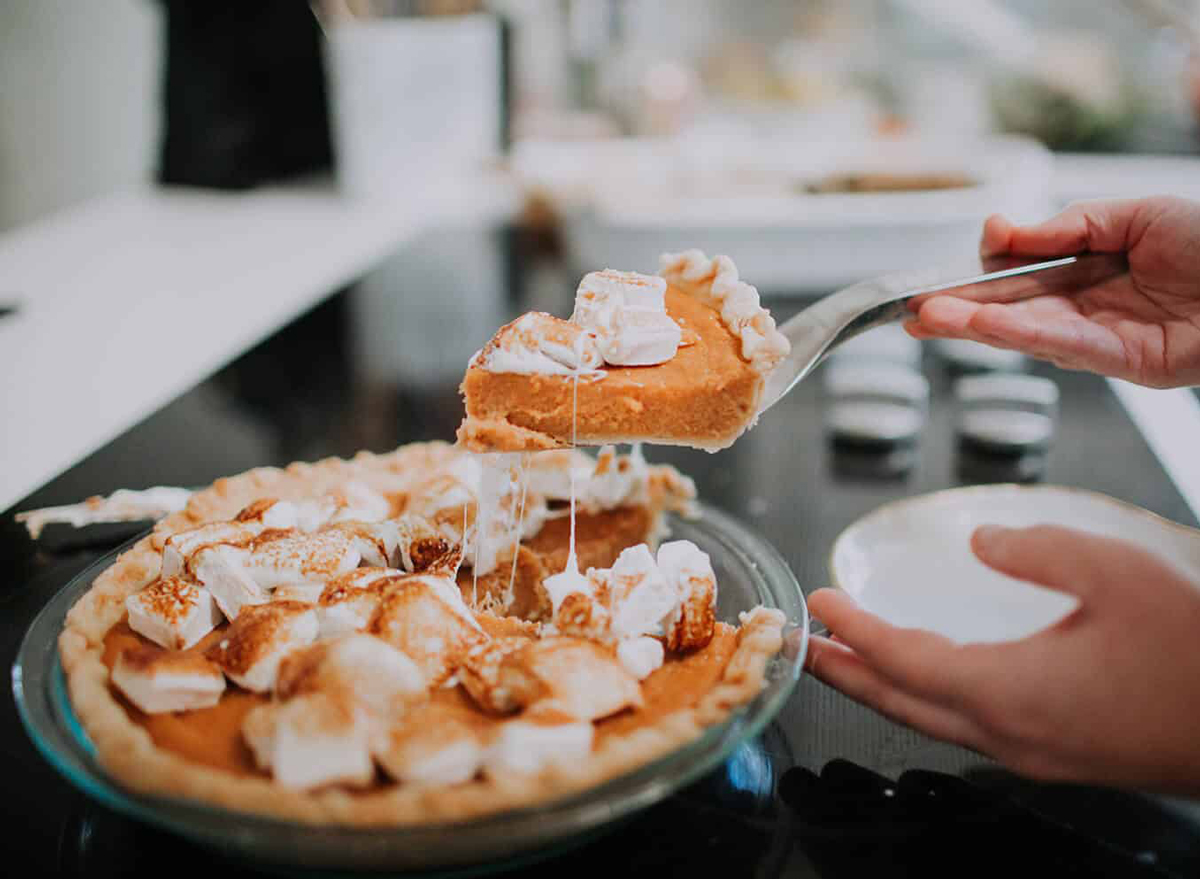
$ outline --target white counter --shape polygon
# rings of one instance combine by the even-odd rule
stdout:
[[[19,302],[19,312],[0,319],[0,412],[4,425],[0,442],[0,509],[7,508],[364,272],[415,235],[438,225],[482,221],[512,212],[518,204],[517,193],[501,180],[467,180],[457,193],[440,193],[438,204],[362,204],[344,200],[328,185],[299,186],[230,194],[184,189],[145,188],[93,202],[0,237],[0,304]]]

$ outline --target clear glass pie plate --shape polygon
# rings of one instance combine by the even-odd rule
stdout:
[[[23,723],[40,753],[76,786],[118,812],[258,863],[331,870],[432,870],[473,867],[496,869],[512,859],[548,853],[657,802],[720,765],[739,745],[755,735],[776,715],[797,681],[807,647],[809,615],[797,581],[779,554],[765,541],[732,518],[707,506],[699,519],[670,518],[671,537],[691,540],[711,557],[719,585],[718,619],[736,623],[738,614],[760,604],[782,610],[788,619],[784,651],[769,664],[765,688],[748,704],[686,746],[606,783],[540,806],[514,810],[460,823],[363,829],[332,826],[320,828],[211,807],[198,802],[146,796],[129,792],[108,776],[95,759],[95,749],[71,708],[56,642],[68,610],[121,550],[112,552],[76,577],[45,606],[27,631],[12,671],[14,694]]]

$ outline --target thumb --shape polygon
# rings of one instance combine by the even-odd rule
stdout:
[[[997,213],[988,217],[984,224],[980,244],[980,255],[986,258],[1013,252],[1011,240],[1016,227],[1005,217]]]
[[[992,228],[985,231],[983,246],[992,253],[1009,252],[1028,255],[1057,255],[1083,251],[1104,252],[1120,252],[1129,250],[1145,230],[1146,225],[1153,216],[1154,201],[1149,199],[1123,199],[1101,200],[1076,201],[1051,219],[1031,226],[1014,226],[1003,221],[991,220]]]
[[[1085,599],[1092,599],[1105,589],[1112,575],[1114,555],[1123,555],[1127,546],[1117,541],[1085,532],[1053,525],[1040,525],[1022,528],[1010,528],[988,525],[977,529],[971,537],[971,547],[975,555],[986,565],[1003,574]]]

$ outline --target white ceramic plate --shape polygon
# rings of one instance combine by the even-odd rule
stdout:
[[[1132,541],[1142,545],[1200,584],[1200,532],[1174,523],[1135,506],[1095,492],[1056,486],[991,485],[947,490],[887,504],[850,525],[835,541],[829,563],[834,584],[854,597],[863,608],[896,625],[932,630],[961,643],[1002,641],[1022,638],[1054,623],[1074,609],[1076,599],[995,572],[976,559],[969,549],[969,536],[979,525],[994,524],[1016,527],[1043,524],[1057,524]]]

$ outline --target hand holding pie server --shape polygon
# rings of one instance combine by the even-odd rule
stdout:
[[[1066,368],[1091,371],[1154,387],[1170,387],[1200,384],[1200,204],[1171,196],[1144,199],[1078,202],[1044,223],[1020,228],[999,216],[990,217],[984,227],[981,248],[983,256],[1014,254],[1049,257],[1086,251],[1127,254],[1131,271],[1071,296],[1048,295],[1013,303],[974,301],[943,293],[914,300],[915,316],[905,327],[914,338],[963,338],[1022,352]]]

